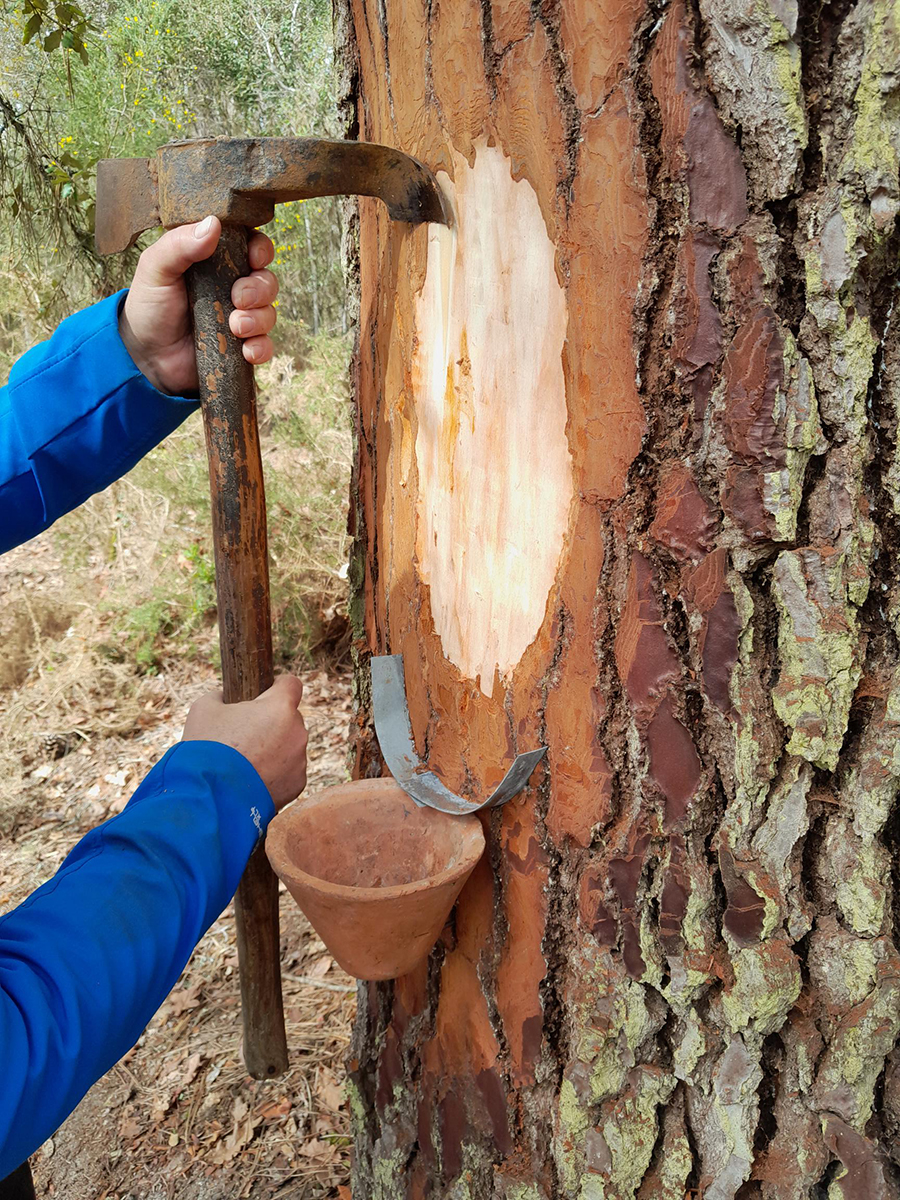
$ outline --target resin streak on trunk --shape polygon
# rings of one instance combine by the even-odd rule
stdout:
[[[370,987],[356,1026],[351,1084],[356,1136],[355,1195],[370,1200],[683,1200],[900,1198],[900,962],[895,935],[896,794],[900,788],[900,597],[894,575],[900,544],[900,323],[897,319],[900,16],[893,0],[830,5],[623,0],[341,1],[338,7],[348,121],[357,136],[412,152],[436,172],[456,216],[452,231],[396,226],[374,201],[360,201],[349,261],[360,282],[352,608],[359,661],[358,772],[382,771],[365,685],[368,653],[403,653],[417,749],[453,790],[483,799],[517,751],[546,744],[549,755],[518,799],[483,816],[489,847],[428,965],[391,986]]]

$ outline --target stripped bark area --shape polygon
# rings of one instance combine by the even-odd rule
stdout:
[[[368,653],[403,653],[417,749],[455,792],[483,799],[516,752],[545,743],[549,756],[521,797],[484,817],[490,847],[427,966],[392,985],[369,986],[357,1022],[352,1076],[358,1197],[368,1200],[676,1200],[900,1198],[900,953],[897,946],[900,735],[900,320],[894,317],[900,247],[900,5],[894,0],[793,1],[497,0],[342,0],[338,13],[350,132],[412,152],[436,171],[457,217],[452,232],[393,226],[375,202],[361,201],[350,256],[360,286],[353,614],[359,663],[358,773],[382,773],[364,678]]]

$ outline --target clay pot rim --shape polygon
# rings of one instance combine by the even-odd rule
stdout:
[[[405,897],[453,883],[460,877],[472,871],[484,853],[486,842],[481,822],[475,814],[452,815],[442,813],[438,815],[463,826],[464,837],[460,861],[438,874],[403,884],[387,886],[362,887],[337,883],[309,873],[291,863],[282,848],[288,827],[288,821],[282,821],[274,828],[282,815],[301,812],[305,808],[318,807],[330,792],[371,789],[372,785],[391,785],[378,788],[386,792],[395,790],[405,797],[407,795],[393,777],[374,780],[355,780],[325,788],[292,804],[273,819],[267,832],[266,843],[267,854],[272,850],[279,863],[271,863],[277,874],[286,884],[293,879],[322,893],[348,900],[381,900]],[[415,805],[414,800],[407,796],[410,803]]]

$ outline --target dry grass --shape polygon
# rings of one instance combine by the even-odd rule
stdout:
[[[157,721],[165,701],[157,682],[136,673],[132,665],[110,660],[101,648],[107,627],[97,607],[89,603],[80,589],[66,588],[66,577],[47,535],[11,553],[0,566],[0,643],[3,647],[4,687],[0,689],[0,835],[30,820],[32,793],[40,789],[40,776],[32,780],[33,772],[57,755],[89,746],[107,737],[132,736]]]

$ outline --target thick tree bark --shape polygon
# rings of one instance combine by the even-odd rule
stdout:
[[[353,1076],[357,1198],[656,1199],[900,1197],[900,975],[896,797],[900,781],[900,524],[900,322],[893,318],[900,247],[900,6],[897,1],[673,0],[664,7],[638,0],[341,0],[338,16],[352,133],[412,152],[439,173],[458,218],[453,232],[398,227],[370,200],[359,205],[358,457],[355,478],[354,622],[360,659],[359,773],[381,773],[364,684],[368,653],[403,653],[418,750],[454,791],[484,798],[516,751],[546,743],[549,755],[522,796],[485,818],[490,848],[427,967],[389,986],[371,986],[357,1022]]]

